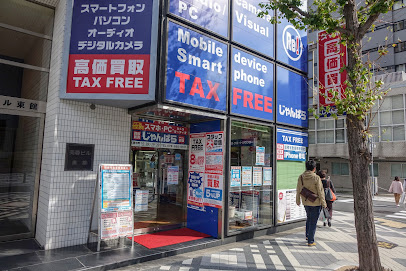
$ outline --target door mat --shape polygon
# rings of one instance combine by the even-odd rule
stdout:
[[[134,237],[134,241],[141,245],[142,245],[150,249],[171,245],[206,238],[212,236],[199,232],[186,228],[182,228],[173,230],[159,232],[155,233],[136,236]],[[129,239],[133,239],[130,236]]]

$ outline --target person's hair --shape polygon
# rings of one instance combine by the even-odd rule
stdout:
[[[395,181],[399,181],[399,177],[397,176],[395,176]]]
[[[314,160],[310,160],[306,162],[306,169],[309,170],[313,170],[316,166],[316,162]]]
[[[325,170],[319,170],[317,174],[321,179],[325,179],[326,178],[326,174]]]

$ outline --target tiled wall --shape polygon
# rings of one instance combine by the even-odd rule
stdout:
[[[63,42],[65,23],[66,1],[60,1],[55,12],[55,18],[47,105],[43,149],[43,155],[41,171],[36,238],[41,245],[48,249],[63,247],[86,243],[88,232],[90,214],[98,163],[129,163],[131,118],[126,109],[122,109],[97,105],[94,110],[90,109],[90,104],[80,102],[59,100],[59,90],[61,77]],[[65,151],[66,143],[95,144],[95,155],[93,171],[64,171]]]

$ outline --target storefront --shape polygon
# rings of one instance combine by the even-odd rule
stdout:
[[[302,210],[293,210],[287,193],[292,200],[298,173],[304,170],[307,142],[307,43],[306,32],[297,30],[285,21],[277,25],[269,24],[269,18],[257,18],[259,0],[221,0],[211,1],[189,0],[143,0],[136,3],[132,0],[98,0],[35,1],[15,0],[1,3],[0,33],[7,45],[0,48],[1,85],[9,84],[1,89],[0,114],[1,132],[1,194],[12,201],[0,206],[10,211],[5,223],[0,223],[0,238],[11,239],[32,236],[47,249],[83,244],[87,242],[98,164],[131,164],[133,169],[134,203],[134,222],[136,234],[185,227],[220,238],[271,227],[303,218]],[[10,206],[25,209],[17,214]],[[30,36],[29,40],[21,39],[19,35]],[[20,228],[16,233],[7,230]]]

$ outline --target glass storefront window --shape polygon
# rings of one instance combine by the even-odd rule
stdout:
[[[232,177],[239,173],[239,182],[236,178],[231,178],[235,181],[230,182],[229,203],[229,232],[235,232],[251,226],[259,226],[272,225],[273,215],[273,195],[272,179],[273,151],[272,147],[273,137],[273,128],[267,126],[245,123],[246,122],[233,121],[231,125],[231,161]]]

